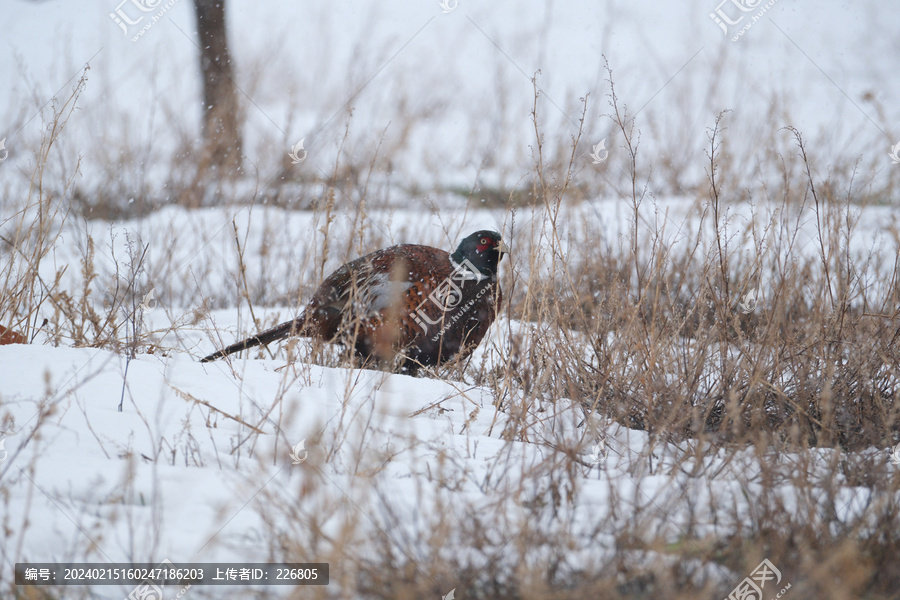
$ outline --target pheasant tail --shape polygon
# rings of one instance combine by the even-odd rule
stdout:
[[[280,324],[272,328],[213,353],[200,360],[204,363],[213,361],[243,350],[270,343],[290,336],[299,335],[306,335],[302,332],[306,329],[303,324],[306,316],[302,315],[300,317]]]

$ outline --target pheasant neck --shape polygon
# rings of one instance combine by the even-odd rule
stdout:
[[[456,255],[450,255],[450,261],[455,273],[456,272],[461,271],[465,279],[475,279],[479,284],[482,280],[492,276],[492,274],[486,274],[479,270],[472,262],[464,258],[458,261]]]

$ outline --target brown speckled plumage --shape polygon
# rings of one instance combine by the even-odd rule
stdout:
[[[373,360],[380,365],[414,373],[421,366],[439,365],[455,358],[466,358],[480,342],[493,322],[500,304],[501,293],[497,278],[497,268],[505,247],[498,233],[488,231],[479,231],[465,238],[453,254],[428,246],[406,244],[383,249],[346,263],[324,280],[299,317],[205,357],[201,362],[207,362],[239,351],[294,335],[312,337],[353,347],[360,358]]]

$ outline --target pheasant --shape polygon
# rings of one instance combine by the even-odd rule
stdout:
[[[353,348],[361,359],[414,375],[420,367],[439,365],[455,358],[466,358],[482,340],[493,321],[502,298],[497,276],[499,262],[508,249],[497,232],[482,230],[465,237],[452,254],[440,249],[423,245],[405,244],[382,249],[345,264],[325,279],[300,316],[207,356],[200,362],[209,362],[243,350],[292,336],[311,337]]]

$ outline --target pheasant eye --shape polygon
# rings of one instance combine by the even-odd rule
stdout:
[[[481,238],[480,243],[482,245],[487,245],[490,243],[488,239],[489,238]]]

